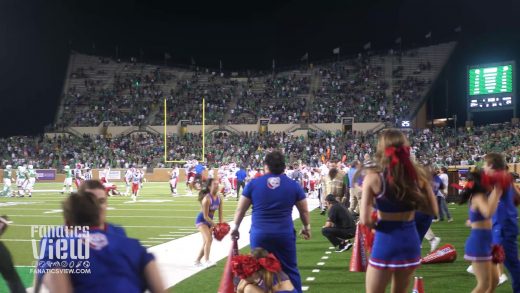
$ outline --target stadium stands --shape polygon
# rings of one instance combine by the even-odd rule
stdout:
[[[191,124],[202,124],[202,97],[206,103],[206,124],[256,124],[259,118],[269,118],[271,123],[324,123],[339,122],[342,116],[354,117],[357,122],[394,122],[404,117],[409,117],[415,114],[436,77],[442,69],[454,47],[454,42],[400,52],[393,51],[383,54],[367,54],[335,62],[329,62],[304,69],[279,72],[274,75],[252,75],[242,78],[229,77],[206,70],[192,70],[128,62],[118,62],[111,59],[72,53],[70,59],[61,104],[54,128],[62,129],[71,126],[97,126],[105,120],[119,126],[160,125],[164,124],[163,98],[167,98],[167,125],[175,125],[181,120],[189,120]]]
[[[33,164],[37,168],[61,168],[65,165],[81,162],[96,168],[102,168],[107,164],[113,167],[124,167],[132,164],[150,167],[172,166],[164,163],[163,136],[137,132],[137,134],[112,138],[104,138],[100,136],[85,136],[81,137],[67,136],[51,138],[43,137],[13,137],[0,140],[0,166],[10,165]],[[281,133],[269,133],[261,136],[257,133],[234,134],[226,132],[217,132],[206,137],[206,159],[210,165],[235,162],[248,166],[261,167],[265,154],[275,148],[283,150],[290,162],[299,161],[316,167],[320,161],[331,160],[342,160],[348,162],[354,159],[362,160],[365,154],[375,154],[376,134],[356,132],[344,134],[337,132],[309,131],[307,137]],[[498,152],[506,154],[508,162],[520,162],[520,127],[509,124],[496,124],[467,129],[440,128],[408,131],[408,134],[415,157],[420,163],[432,163],[440,165],[472,164],[480,162],[480,157],[489,152]],[[202,135],[189,133],[185,136],[172,135],[167,137],[168,151],[167,160],[183,160],[201,157]]]

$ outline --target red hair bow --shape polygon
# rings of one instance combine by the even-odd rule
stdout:
[[[417,175],[414,167],[410,159],[410,146],[402,146],[398,147],[390,146],[385,149],[385,156],[390,158],[390,162],[388,167],[387,178],[389,182],[393,182],[393,177],[391,171],[394,167],[400,163],[403,164],[404,169],[406,174],[411,180],[416,181]]]
[[[258,259],[258,263],[265,269],[270,272],[275,273],[281,271],[281,265],[279,261],[276,257],[276,256],[271,253],[269,253],[267,257],[265,257]]]

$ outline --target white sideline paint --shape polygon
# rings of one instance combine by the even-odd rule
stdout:
[[[314,281],[315,279],[315,277],[308,277],[307,276],[306,281]]]
[[[321,271],[318,269],[313,269],[312,272],[314,273],[318,273]]]
[[[186,228],[189,226],[143,226],[137,225],[139,226],[131,225],[125,225],[124,228],[153,228],[172,229],[178,229],[184,231],[197,231],[196,229],[192,228]],[[25,224],[10,224],[10,226],[29,227],[31,227],[35,225]]]
[[[310,286],[302,286],[302,291],[308,291],[309,287]]]
[[[193,265],[202,244],[200,233],[196,233],[191,235],[148,248],[148,251],[155,255],[165,285],[165,289],[169,288],[205,269]],[[226,260],[231,248],[231,238],[227,236],[221,241],[213,241],[210,260],[215,261]],[[242,222],[239,231],[241,236],[238,242],[239,249],[249,245],[249,233],[251,222],[251,216],[245,216]],[[308,199],[309,207],[310,212],[318,206],[318,201],[313,199]],[[294,207],[292,215],[293,220],[299,218],[299,214]],[[229,223],[233,228],[235,223]]]

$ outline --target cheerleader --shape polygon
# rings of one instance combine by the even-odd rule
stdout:
[[[233,273],[241,278],[241,280],[237,287],[237,293],[293,293],[297,293],[297,291],[292,284],[287,274],[282,271],[280,262],[274,255],[261,248],[257,248],[252,251],[251,255],[241,255],[233,257]]]
[[[436,215],[438,211],[436,200],[431,188],[429,180],[411,161],[409,143],[403,133],[397,130],[386,130],[380,135],[375,156],[377,167],[368,169],[362,185],[362,193],[360,211],[360,222],[376,230],[372,252],[366,274],[366,293],[385,292],[387,286],[392,280],[392,292],[398,293],[407,291],[414,271],[420,264],[421,255],[420,242],[414,219],[416,209],[428,214]],[[374,223],[371,217],[374,203],[377,210],[377,221]]]
[[[472,267],[477,280],[477,285],[472,292],[494,292],[499,280],[497,266],[493,265],[492,260],[492,225],[491,218],[497,209],[498,203],[502,190],[500,186],[495,186],[489,196],[488,193],[490,188],[482,185],[482,173],[472,172],[468,174],[468,180],[461,194],[461,204],[468,202],[469,208],[469,220],[471,228],[470,235],[466,241],[464,259],[472,262]]]
[[[195,262],[195,266],[199,266],[210,267],[216,265],[209,260],[212,241],[212,231],[215,224],[213,220],[215,212],[218,210],[219,220],[220,224],[224,221],[222,212],[223,210],[222,199],[218,194],[219,183],[217,179],[208,179],[206,188],[201,190],[199,193],[198,199],[201,204],[201,212],[197,215],[195,223],[196,226],[201,233],[203,238],[203,244],[199,254]],[[205,262],[202,265],[200,260],[204,257]]]

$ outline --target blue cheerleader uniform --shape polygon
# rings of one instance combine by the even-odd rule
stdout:
[[[415,220],[409,221],[393,221],[379,220],[376,226],[375,238],[369,262],[371,266],[377,269],[394,270],[414,268],[420,265],[421,259],[420,241],[418,232],[416,226]],[[413,209],[406,207],[392,196],[387,188],[387,182],[381,173],[382,191],[376,198],[376,207],[379,211],[387,213],[396,213],[413,211]]]
[[[492,258],[492,229],[471,229],[470,235],[466,241],[465,246],[465,252],[464,259],[468,261],[490,261]],[[471,223],[482,221],[487,219],[478,211],[473,210],[470,206],[469,211],[469,219]]]
[[[279,283],[289,280],[290,280],[288,276],[283,271],[276,276],[274,276],[273,281],[273,286],[275,286]],[[267,289],[263,279],[258,283],[258,285],[263,291],[267,292]],[[293,290],[286,290],[276,291],[276,293],[298,293],[298,292],[294,287]]]
[[[215,199],[213,199],[213,195],[209,194],[205,197],[209,197],[210,201],[209,212],[208,216],[213,220],[215,211],[219,209],[220,203],[220,196]],[[196,218],[195,223],[196,227],[198,227],[202,225],[207,225],[211,229],[211,225],[204,219],[204,215],[202,211],[200,212],[199,212]]]

